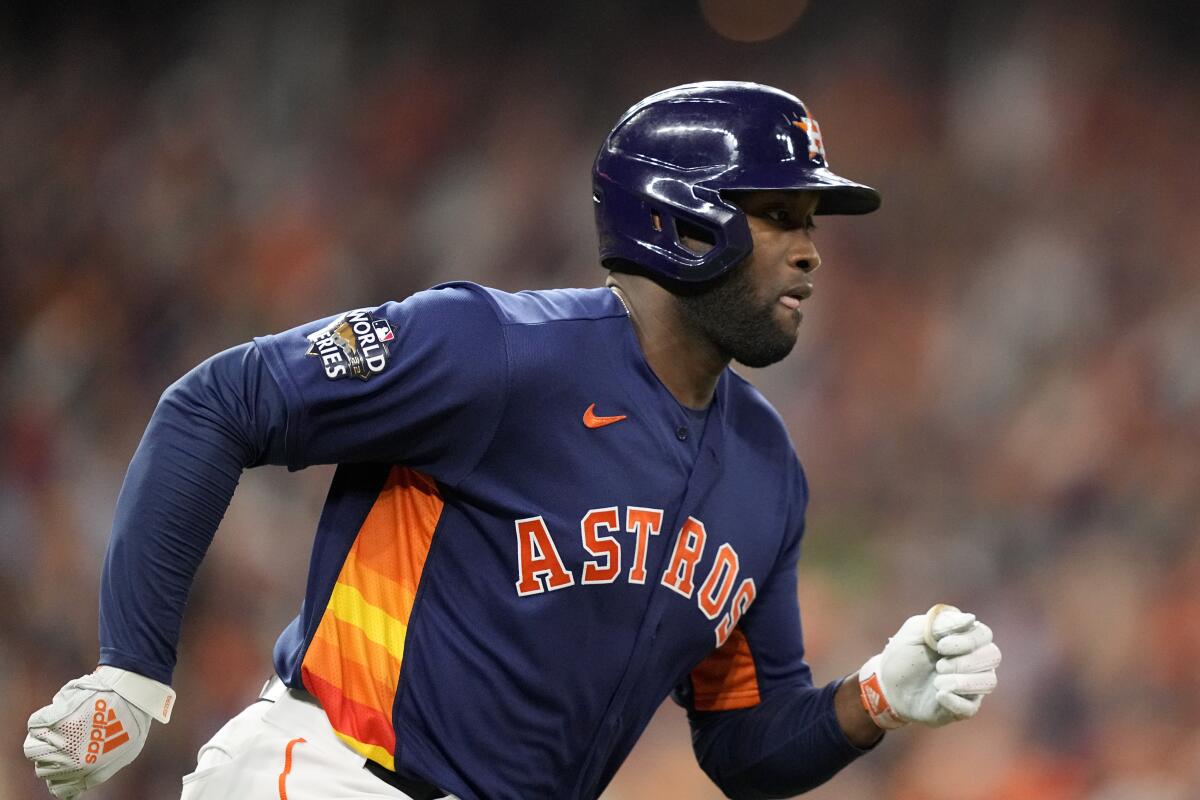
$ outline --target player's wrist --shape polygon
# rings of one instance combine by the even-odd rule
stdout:
[[[163,683],[131,671],[108,665],[100,665],[93,674],[97,681],[105,688],[118,694],[132,705],[162,723],[169,723],[176,696],[175,690]]]
[[[907,720],[896,711],[884,690],[881,675],[882,654],[876,654],[867,660],[856,675],[859,692],[860,704],[875,725],[882,730],[896,729],[908,724]]]
[[[866,711],[860,700],[860,687],[857,671],[846,676],[840,683],[834,695],[835,712],[838,724],[848,742],[859,750],[866,750],[872,748],[883,738],[884,731],[880,729]]]

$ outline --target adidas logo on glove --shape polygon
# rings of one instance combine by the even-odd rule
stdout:
[[[98,698],[95,703],[94,711],[85,760],[87,764],[94,764],[100,754],[106,754],[129,741],[130,737],[117,717],[115,711],[111,709],[103,698]]]

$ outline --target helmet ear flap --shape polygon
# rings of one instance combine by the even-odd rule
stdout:
[[[656,181],[649,192],[635,193],[609,174],[599,173],[595,176],[593,198],[602,262],[621,260],[646,265],[669,263],[674,267],[670,272],[660,270],[665,277],[684,282],[706,281],[717,276],[749,253],[752,245],[748,226],[741,210],[721,199],[718,193],[669,179]]]

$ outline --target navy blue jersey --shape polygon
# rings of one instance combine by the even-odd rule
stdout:
[[[694,720],[710,713],[761,708],[804,689],[820,703],[789,735],[820,752],[822,780],[857,754],[835,726],[831,687],[815,691],[803,652],[795,576],[807,495],[803,474],[779,417],[754,388],[726,369],[707,413],[683,408],[650,370],[622,302],[608,288],[506,293],[458,282],[256,340],[257,351],[283,398],[274,406],[251,386],[214,417],[246,415],[266,443],[241,455],[242,463],[284,462],[292,469],[323,463],[339,464],[318,525],[303,607],[275,645],[275,668],[287,684],[317,696],[342,742],[386,768],[422,778],[464,798],[593,798],[603,790],[662,701],[673,693]],[[132,566],[136,539],[115,532],[102,607],[102,660],[159,677],[173,667],[174,623],[149,620],[131,594],[144,590],[109,577]],[[737,734],[754,746],[734,767],[766,757],[779,743]]]
[[[507,294],[459,283],[256,342],[288,399],[288,465],[341,462],[318,530],[304,610],[276,645],[276,667],[287,683],[317,695],[342,739],[365,756],[468,796],[590,797],[609,779],[662,700],[679,685],[697,709],[746,708],[779,686],[811,683],[802,650],[794,576],[805,502],[804,482],[781,420],[751,386],[726,370],[702,429],[649,370],[621,301],[608,289]],[[349,350],[367,351],[375,337],[377,360],[351,366]]]

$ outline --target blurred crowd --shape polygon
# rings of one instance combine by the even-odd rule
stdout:
[[[885,205],[872,217],[818,219],[823,262],[795,353],[780,365],[748,373],[784,415],[813,490],[799,588],[809,659],[821,683],[855,670],[908,615],[943,600],[976,612],[993,627],[1005,656],[999,689],[972,723],[931,732],[899,731],[812,797],[905,800],[1182,800],[1200,795],[1200,227],[1192,217],[1200,199],[1200,59],[1193,45],[1200,26],[1189,3],[1053,3],[811,2],[789,30],[763,43],[731,42],[705,17],[715,3],[471,3],[144,4],[58,17],[59,6],[26,4],[0,31],[0,604],[0,798],[48,797],[19,754],[26,716],[95,662],[97,583],[121,476],[161,390],[203,357],[258,335],[458,278],[510,289],[598,285],[588,169],[601,138],[627,105],[657,89],[695,79],[756,79],[805,98],[820,122],[833,169],[881,189]],[[142,757],[90,798],[174,798],[200,744],[253,697],[270,671],[270,646],[301,602],[309,546],[330,471],[263,469],[247,473],[193,589],[176,675],[176,721],[154,729]],[[720,797],[695,765],[682,711],[668,702],[604,797],[613,800]]]

